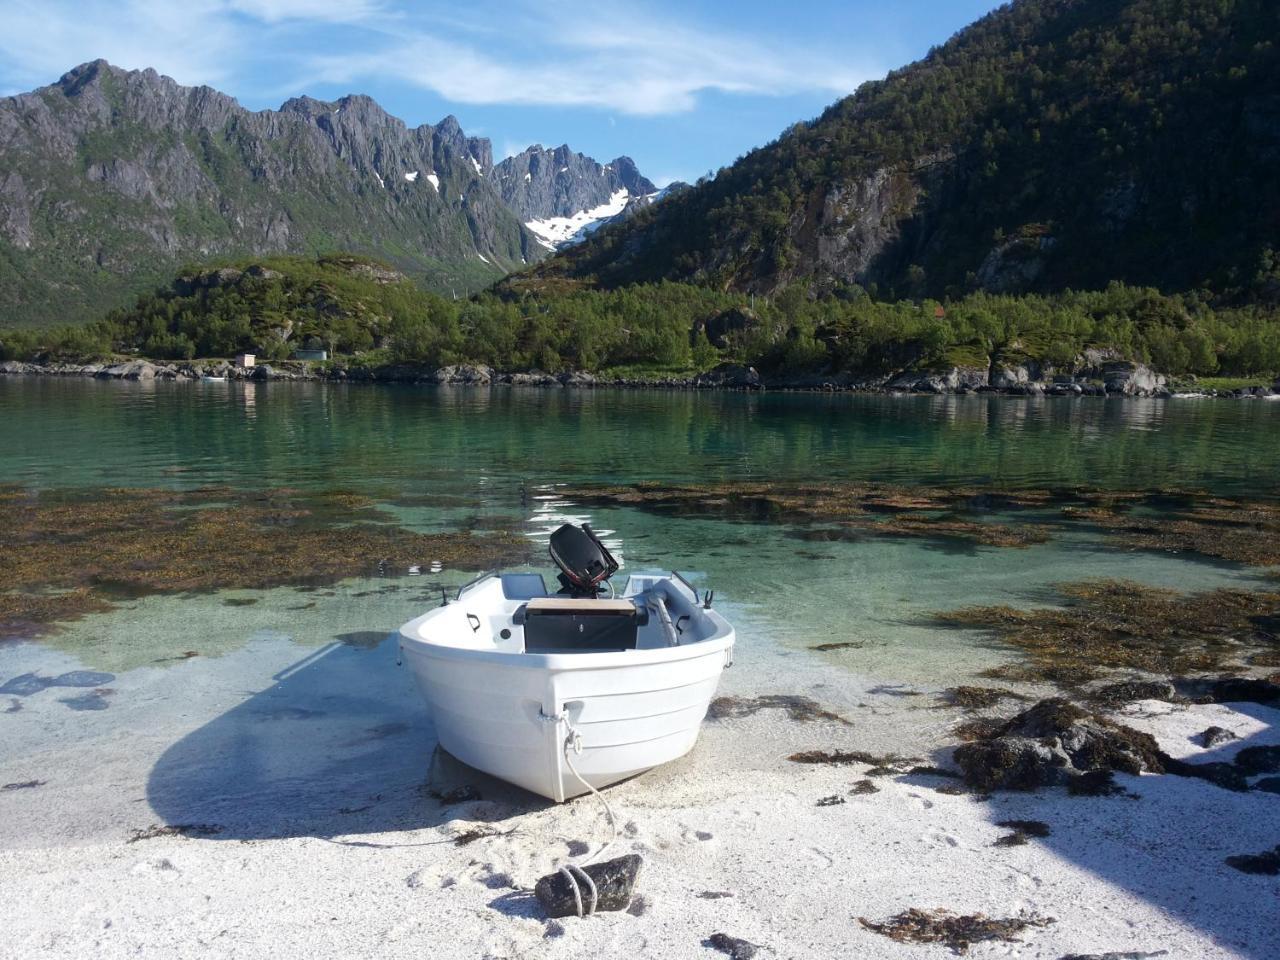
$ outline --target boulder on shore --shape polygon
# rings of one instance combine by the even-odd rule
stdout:
[[[1146,771],[1164,773],[1164,757],[1152,736],[1105,720],[1059,697],[1041,701],[995,730],[989,738],[957,747],[954,755],[968,785],[978,790],[1026,790],[1069,783],[1086,774],[1117,771],[1135,774]]]

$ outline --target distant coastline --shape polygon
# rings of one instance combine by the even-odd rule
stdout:
[[[111,362],[69,363],[0,362],[0,376],[83,377],[107,380],[199,382],[208,378],[245,382],[304,382],[581,388],[606,388],[938,395],[997,394],[1011,396],[1273,399],[1280,399],[1280,377],[1269,387],[1263,384],[1227,388],[1198,385],[1194,378],[1183,381],[1166,377],[1137,362],[1110,363],[1101,378],[1057,377],[1050,380],[1033,379],[1025,369],[1004,370],[994,383],[981,368],[954,368],[947,370],[908,370],[881,375],[825,374],[761,375],[755,368],[726,362],[704,373],[671,376],[617,375],[579,371],[557,373],[501,371],[479,364],[429,365],[393,364],[377,367],[346,366],[339,363],[273,362],[242,369],[225,360],[170,363],[140,359]]]

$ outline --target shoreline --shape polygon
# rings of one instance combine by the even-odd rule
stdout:
[[[167,363],[137,359],[112,363],[31,363],[11,360],[0,363],[0,376],[70,377],[138,381],[164,380],[198,382],[210,376],[243,382],[306,382],[472,386],[495,386],[756,392],[843,393],[877,395],[993,395],[1035,397],[1126,397],[1156,399],[1280,399],[1280,377],[1270,388],[1261,385],[1228,389],[1172,389],[1169,378],[1137,363],[1113,363],[1097,377],[1058,376],[1051,380],[1026,379],[1026,371],[1003,371],[998,383],[958,367],[944,372],[910,370],[864,377],[850,374],[764,377],[751,367],[726,363],[704,373],[685,377],[603,376],[581,370],[558,373],[496,371],[484,365],[462,364],[442,366],[399,364],[372,368],[335,366],[319,372],[306,361],[284,361],[240,369],[227,361]]]

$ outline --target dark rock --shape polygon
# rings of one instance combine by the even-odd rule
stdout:
[[[695,377],[695,385],[701,388],[712,387],[746,389],[758,389],[761,385],[761,379],[755,368],[731,363],[723,363],[710,370]]]
[[[1074,796],[1111,796],[1125,793],[1124,789],[1115,783],[1113,772],[1106,770],[1096,770],[1073,776],[1067,783],[1068,793]]]
[[[864,779],[855,783],[850,791],[850,795],[867,795],[877,793],[881,789],[868,779]]]
[[[1229,763],[1221,762],[1202,763],[1196,764],[1165,756],[1164,761],[1165,771],[1174,775],[1205,780],[1225,789],[1240,792],[1249,790],[1247,779],[1237,767]]]
[[[1014,819],[996,822],[996,826],[1020,832],[1030,837],[1042,838],[1050,836],[1052,831],[1047,823],[1035,820]]]
[[[1246,854],[1227,857],[1225,861],[1228,865],[1239,871],[1250,874],[1275,876],[1280,874],[1280,843],[1272,850],[1263,852],[1259,854]]]
[[[598,898],[596,911],[622,911],[629,905],[635,881],[643,862],[640,856],[631,854],[600,863],[588,865],[582,868],[596,886]],[[535,895],[549,918],[576,916],[578,912],[572,886],[565,874],[558,871],[538,879],[535,888]]]
[[[713,934],[703,942],[703,946],[713,949],[725,954],[733,960],[751,960],[756,957],[761,947],[755,943],[723,933],[718,932]]]
[[[1227,729],[1217,726],[1210,726],[1195,737],[1204,748],[1209,748],[1238,739],[1237,735]]]
[[[815,805],[819,807],[827,807],[844,804],[847,802],[844,797],[837,795],[830,795],[819,799]]]
[[[1247,702],[1269,705],[1280,703],[1280,684],[1264,679],[1232,677],[1215,680],[1209,685],[1208,696],[1216,703]]]
[[[1162,756],[1153,737],[1097,717],[1059,697],[1039,702],[1000,727],[992,738],[961,745],[954,753],[968,785],[980,790],[1013,789],[1029,790],[1044,786],[1068,783],[1074,776],[1091,771],[1119,771],[1135,774],[1145,771],[1163,772]]]
[[[1280,777],[1265,777],[1254,783],[1252,789],[1274,794],[1280,794]]]
[[[707,341],[713,346],[724,349],[730,346],[730,342],[736,335],[759,326],[760,322],[756,314],[749,308],[733,307],[705,320],[695,321],[692,330],[692,337],[696,340],[701,335],[705,335]]]
[[[1245,775],[1269,774],[1280,773],[1280,745],[1245,747],[1236,756],[1234,762],[1236,767]]]

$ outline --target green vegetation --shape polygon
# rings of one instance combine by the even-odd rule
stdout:
[[[604,290],[569,281],[540,282],[516,279],[468,300],[452,300],[424,291],[403,275],[366,257],[326,254],[317,258],[271,257],[183,270],[171,284],[88,326],[0,332],[0,360],[85,360],[122,354],[165,360],[228,356],[247,349],[267,359],[284,359],[300,347],[325,347],[336,360],[357,365],[481,363],[505,370],[592,370],[624,375],[671,376],[709,368],[725,360],[753,365],[766,373],[875,373],[1034,361],[1068,371],[1083,364],[1083,352],[1091,348],[1150,363],[1162,372],[1244,378],[1211,382],[1261,383],[1280,368],[1280,315],[1260,305],[1217,307],[1198,293],[1171,295],[1115,283],[1100,291],[1020,296],[973,293],[953,301],[880,302],[853,285],[815,299],[796,283],[767,298],[666,281]]]
[[[1019,0],[982,18],[922,60],[871,84],[696,185],[548,262],[538,270],[618,285],[667,279],[697,280],[715,287],[771,291],[796,279],[857,281],[885,299],[927,296],[957,298],[977,288],[1050,291],[1103,288],[1111,280],[1181,292],[1206,287],[1237,302],[1277,302],[1280,292],[1274,217],[1280,198],[1275,166],[1280,154],[1280,117],[1273,102],[1280,80],[1280,6],[1269,0]]]

